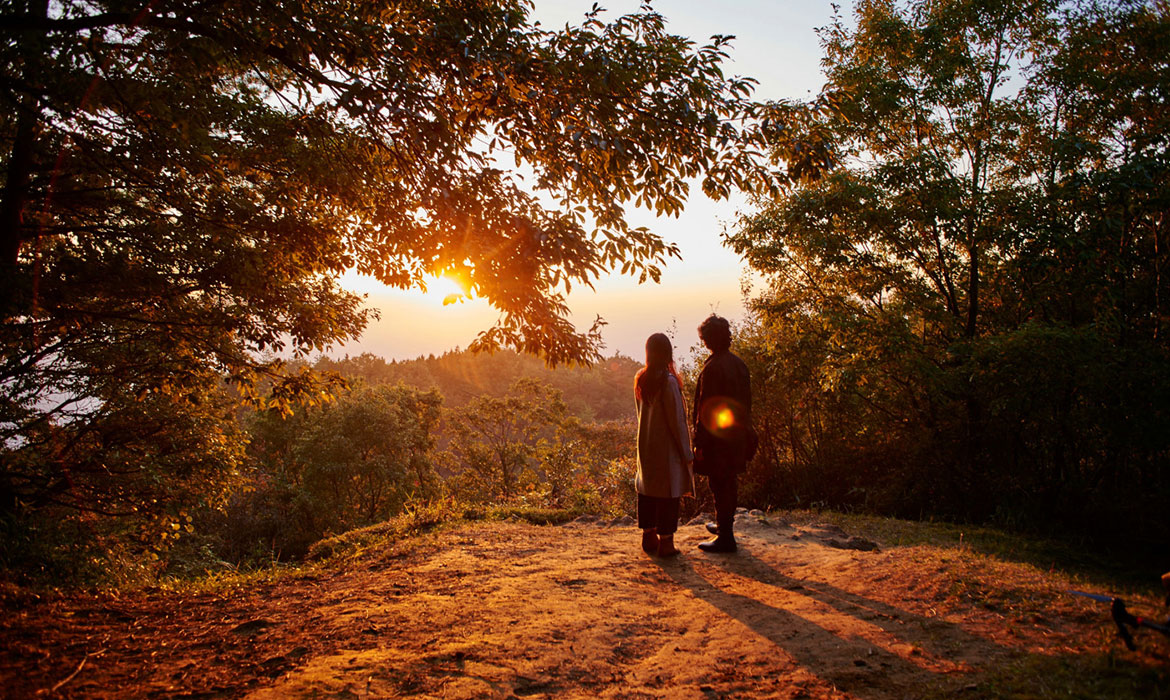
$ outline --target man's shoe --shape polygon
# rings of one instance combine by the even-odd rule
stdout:
[[[717,523],[711,522],[706,522],[705,526],[707,530],[710,534],[717,535],[719,534],[719,528]]]
[[[701,550],[708,553],[735,553],[737,550],[737,544],[733,538],[717,537],[716,539],[701,543],[697,546]]]

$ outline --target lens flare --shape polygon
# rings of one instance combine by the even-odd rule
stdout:
[[[743,431],[746,415],[746,408],[733,398],[722,396],[717,396],[705,400],[699,410],[699,418],[703,425],[709,433],[723,439],[737,439]]]

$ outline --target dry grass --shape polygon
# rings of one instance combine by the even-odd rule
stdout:
[[[1021,645],[1031,652],[990,668],[964,690],[962,698],[1170,698],[1170,641],[1147,629],[1136,633],[1138,652],[1127,651],[1116,634],[1107,604],[1068,594],[1069,588],[1123,597],[1131,611],[1161,621],[1168,613],[1154,567],[1147,566],[1142,579],[1134,566],[1063,543],[1023,537],[991,529],[822,512],[785,511],[768,514],[799,526],[828,522],[881,543],[885,551],[897,553],[883,564],[876,586],[895,580],[925,613],[963,620],[987,637],[1011,646]],[[952,697],[953,689],[938,688],[936,697]]]

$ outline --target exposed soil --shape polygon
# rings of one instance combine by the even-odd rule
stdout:
[[[476,523],[436,532],[346,567],[200,594],[155,591],[124,595],[68,596],[46,601],[7,599],[0,639],[0,695],[7,697],[123,697],[696,698],[908,698],[975,691],[1000,668],[1036,657],[1083,657],[1116,648],[1104,615],[1090,604],[1061,597],[1059,576],[961,553],[948,560],[923,547],[879,548],[830,526],[794,526],[745,513],[739,519],[740,553],[708,556],[693,547],[707,536],[698,523],[683,527],[676,541],[685,554],[670,561],[644,556],[634,526],[577,522],[554,528],[515,523]],[[1155,667],[1164,661],[1166,645],[1149,637],[1127,662]]]

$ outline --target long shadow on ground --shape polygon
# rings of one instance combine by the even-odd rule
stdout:
[[[790,577],[741,548],[736,555],[715,555],[658,562],[665,573],[696,596],[768,640],[800,666],[837,688],[861,698],[913,697],[931,686],[956,686],[974,670],[971,664],[1006,657],[1011,651],[952,623],[930,618],[820,582]]]

